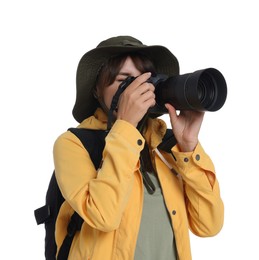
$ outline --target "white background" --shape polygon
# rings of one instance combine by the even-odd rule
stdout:
[[[259,53],[258,28],[259,22],[257,1],[199,0],[119,1],[89,1],[47,0],[43,1],[31,0],[8,0],[0,2],[0,69],[1,161],[0,165],[1,169],[1,220],[0,225],[1,241],[0,259],[20,259],[39,260],[43,259],[44,236],[44,226],[36,226],[33,211],[44,203],[46,189],[53,169],[52,148],[55,138],[69,127],[77,125],[71,113],[75,98],[75,78],[78,61],[85,52],[95,47],[101,40],[118,35],[132,35],[148,45],[158,44],[167,46],[178,58],[182,74],[209,67],[215,67],[222,72],[228,82],[228,99],[222,109],[213,113],[207,112],[200,135],[200,140],[215,164],[225,206],[225,223],[223,229],[217,236],[210,238],[201,238],[191,235],[193,260],[246,259],[259,259],[258,244],[259,220],[258,155],[258,69]]]

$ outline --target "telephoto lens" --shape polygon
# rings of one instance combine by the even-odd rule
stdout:
[[[158,103],[148,112],[162,114],[166,113],[165,104],[169,103],[174,106],[178,110],[185,110],[208,111],[217,111],[224,105],[227,95],[227,85],[224,77],[221,72],[214,68],[206,68],[208,69],[198,70],[192,73],[184,74],[171,77],[166,77],[163,75],[156,75],[155,77],[151,77],[150,81],[155,85],[156,102]]]

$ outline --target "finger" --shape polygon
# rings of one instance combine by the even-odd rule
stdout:
[[[146,93],[146,92],[150,92],[154,93],[155,89],[154,85],[151,83],[147,82],[147,78],[149,75],[149,73],[145,73],[140,76],[133,81],[128,88],[127,87],[123,94],[124,95],[136,100],[140,98],[140,96]],[[144,82],[142,81],[145,80]]]
[[[154,93],[155,89],[154,85],[152,83],[144,82],[144,83],[139,86],[139,87],[135,89],[135,94],[140,96],[146,93],[146,92],[150,92]]]
[[[171,121],[175,122],[173,121],[177,120],[177,114],[176,110],[171,104],[167,103],[166,102],[165,106],[167,109],[168,110]]]
[[[139,102],[141,103],[148,102],[152,105],[155,105],[156,101],[155,100],[155,95],[153,91],[146,91],[146,92],[140,95],[139,98]]]
[[[141,85],[146,82],[148,82],[146,81],[150,78],[151,74],[150,72],[145,72],[147,73],[144,73],[137,77],[130,85],[127,89],[131,89],[134,90],[136,89]]]

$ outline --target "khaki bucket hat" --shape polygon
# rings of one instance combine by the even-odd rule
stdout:
[[[165,47],[157,45],[149,46],[145,45],[137,39],[130,36],[118,36],[107,39],[101,42],[96,48],[89,51],[83,55],[78,65],[76,79],[76,101],[72,112],[75,119],[80,123],[86,118],[92,115],[99,106],[100,106],[93,94],[93,89],[95,86],[98,73],[103,64],[111,57],[125,53],[140,52],[147,56],[153,63],[157,73],[165,74],[171,76],[179,75],[179,66],[177,58]]]

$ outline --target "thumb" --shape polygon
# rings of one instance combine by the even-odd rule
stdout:
[[[167,109],[168,110],[171,122],[172,124],[176,119],[177,121],[177,115],[176,110],[171,104],[167,103],[166,102],[165,106]]]

